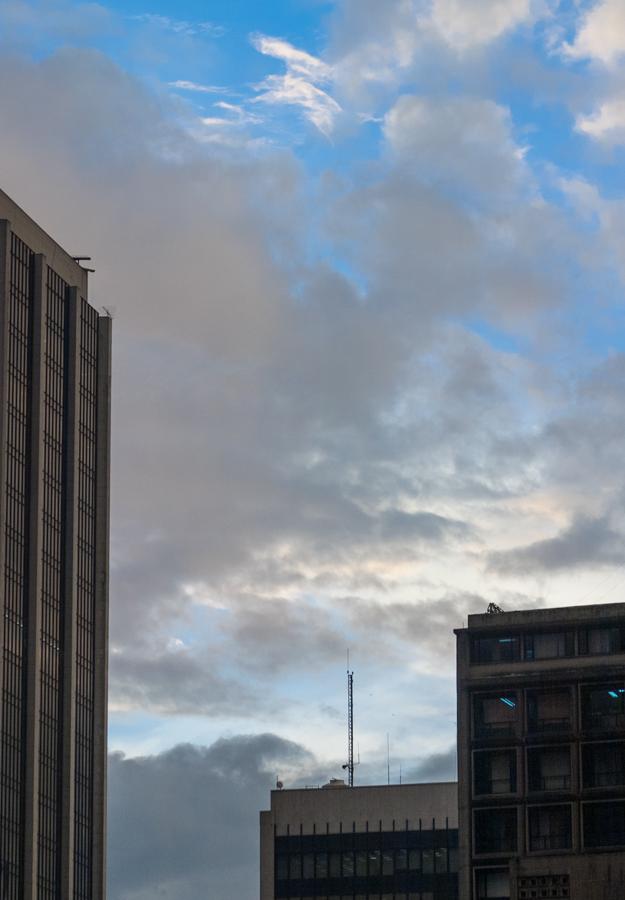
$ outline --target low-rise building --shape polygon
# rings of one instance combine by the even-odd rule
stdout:
[[[458,863],[457,784],[451,783],[348,787],[342,781],[332,781],[323,788],[271,791],[271,810],[261,812],[261,900],[419,900],[454,900],[458,897],[457,874]]]

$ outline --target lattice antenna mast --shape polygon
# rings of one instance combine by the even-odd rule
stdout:
[[[348,669],[347,673],[348,683],[348,762],[347,766],[348,772],[348,785],[353,788],[354,780],[354,726],[353,711],[353,672]]]
[[[347,676],[348,698],[348,762],[342,766],[343,770],[347,770],[348,776],[348,783],[351,788],[354,784],[354,773],[355,765],[360,763],[360,755],[358,752],[358,763],[355,763],[354,756],[354,724],[353,683],[353,673],[350,669],[349,649],[347,652]]]

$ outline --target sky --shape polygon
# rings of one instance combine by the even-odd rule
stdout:
[[[219,0],[93,2],[0,0],[0,186],[73,254],[92,255],[91,302],[114,315],[111,590],[109,879],[111,900],[254,900],[258,895],[258,814],[278,776],[286,785],[319,784],[341,774],[346,752],[346,654],[355,673],[356,783],[384,782],[388,733],[393,781],[454,778],[455,703],[453,630],[493,601],[508,610],[622,600],[625,585],[625,327],[624,284],[625,6],[621,0]]]

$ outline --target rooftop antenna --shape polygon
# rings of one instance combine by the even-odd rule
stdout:
[[[390,785],[390,736],[387,731],[387,784]]]
[[[86,271],[90,273],[95,273],[95,269],[87,267],[80,265],[84,262],[88,262],[92,260],[92,256],[82,256],[73,256],[72,259]]]
[[[353,715],[353,673],[350,669],[349,664],[349,649],[347,652],[347,676],[348,698],[348,761],[342,768],[347,769],[348,775],[348,783],[349,787],[353,787],[354,783],[354,738]]]

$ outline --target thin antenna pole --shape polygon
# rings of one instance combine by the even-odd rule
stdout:
[[[348,669],[347,673],[348,683],[348,762],[347,766],[348,772],[348,785],[353,788],[354,780],[354,732],[353,709],[353,673]]]
[[[390,736],[387,731],[387,784],[390,785]]]

